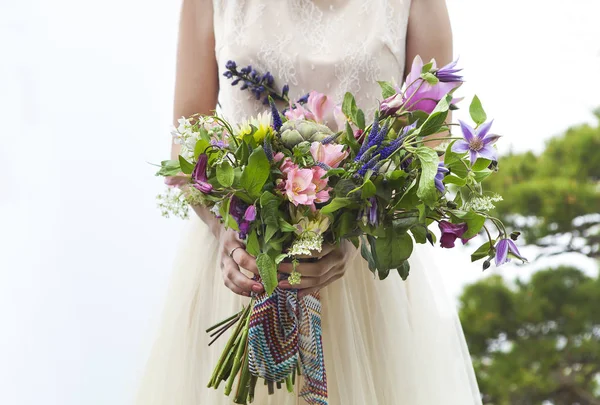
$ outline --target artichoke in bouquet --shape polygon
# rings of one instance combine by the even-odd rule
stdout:
[[[285,122],[281,128],[281,141],[286,147],[290,149],[302,142],[319,142],[330,136],[335,135],[327,126],[310,121],[300,120],[291,120],[286,122]]]

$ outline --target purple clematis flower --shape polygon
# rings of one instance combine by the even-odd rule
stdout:
[[[433,85],[429,84],[421,78],[421,74],[424,63],[418,55],[414,60],[410,72],[405,81],[407,88],[404,95],[405,110],[410,111],[421,110],[429,114],[433,111],[438,102],[453,90],[463,84],[462,80],[448,81],[444,81],[440,80],[437,84]],[[436,69],[435,62],[432,68]]]
[[[436,175],[435,178],[435,185],[438,190],[442,193],[446,192],[445,191],[445,185],[443,184],[443,180],[445,176],[445,174],[449,172],[449,168],[448,170],[441,161],[438,165],[438,170]]]
[[[438,223],[438,225],[442,233],[440,240],[440,244],[442,248],[452,248],[455,246],[455,242],[457,238],[461,238],[463,245],[469,239],[463,239],[462,235],[467,231],[468,227],[466,223],[454,224],[444,220],[443,220]]]
[[[477,159],[478,155],[486,159],[493,160],[497,160],[497,151],[492,146],[500,137],[500,135],[496,135],[488,134],[492,124],[493,120],[487,123],[482,124],[476,129],[472,128],[471,126],[460,120],[459,122],[465,139],[456,141],[452,147],[452,151],[458,153],[470,152],[470,159],[472,166]]]
[[[193,185],[195,188],[204,193],[207,194],[211,192],[213,187],[207,180],[206,167],[207,167],[208,157],[206,154],[201,154],[198,158],[196,165],[192,173]]]
[[[515,243],[509,238],[505,238],[498,241],[496,245],[496,251],[495,262],[496,266],[502,265],[510,261],[508,254],[510,253],[518,258],[524,262],[528,260],[520,254],[520,253]]]
[[[372,196],[369,200],[371,207],[369,208],[368,217],[368,221],[370,225],[376,226],[378,223],[377,201],[377,199],[373,197]]]
[[[249,205],[244,214],[244,220],[250,222],[254,221],[256,218],[257,213],[255,205]]]
[[[459,82],[463,82],[463,77],[458,74],[462,69],[456,67],[458,61],[454,61],[450,63],[434,72],[435,76],[440,80],[440,82],[446,83]]]

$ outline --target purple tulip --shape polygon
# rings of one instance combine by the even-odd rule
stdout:
[[[498,241],[496,245],[496,251],[495,262],[496,266],[500,266],[510,261],[508,254],[509,252],[524,262],[528,260],[520,254],[520,253],[515,243],[509,238],[505,238]]]
[[[440,240],[441,248],[452,248],[455,246],[455,242],[457,238],[461,238],[463,244],[466,243],[467,239],[462,239],[462,235],[467,231],[468,227],[466,223],[454,224],[444,220],[443,220],[438,223],[438,225],[442,233]]]
[[[205,154],[201,154],[198,158],[196,165],[192,173],[193,186],[200,191],[206,194],[212,192],[213,186],[207,181],[206,166],[207,168],[208,156]]]
[[[254,221],[256,219],[256,215],[257,213],[255,205],[250,205],[246,210],[244,216],[244,220],[250,222]]]
[[[472,166],[477,159],[478,155],[486,159],[493,160],[497,160],[497,151],[492,146],[500,137],[500,135],[496,135],[488,134],[492,124],[493,120],[487,123],[482,124],[476,130],[464,122],[460,120],[459,121],[465,140],[459,140],[454,143],[452,147],[452,151],[458,153],[470,152],[470,159]]]
[[[445,174],[449,172],[449,168],[448,170],[441,161],[438,165],[438,169],[437,173],[435,177],[435,185],[438,190],[442,193],[446,192],[445,191],[445,185],[443,184],[443,180],[445,176]]]

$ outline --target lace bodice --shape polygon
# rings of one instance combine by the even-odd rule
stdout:
[[[381,94],[377,80],[401,82],[405,63],[405,44],[410,0],[214,0],[214,17],[216,52],[221,74],[227,60],[234,60],[239,66],[252,65],[262,72],[271,71],[278,85],[290,84],[290,98],[295,99],[312,90],[327,94],[339,103],[347,91],[353,92],[360,107],[368,113],[375,109]],[[236,121],[263,110],[264,106],[253,98],[252,94],[231,86],[230,81],[221,75],[219,101],[224,115],[231,120]]]

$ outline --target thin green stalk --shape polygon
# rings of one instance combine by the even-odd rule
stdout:
[[[258,379],[258,377],[253,375],[251,375],[249,383],[248,399],[251,404],[254,400],[255,389]]]
[[[244,310],[241,311],[220,322],[214,325],[207,329],[206,328],[206,333],[210,333],[211,332],[217,328],[229,322],[235,318],[240,316]]]
[[[285,380],[286,384],[286,387],[289,393],[293,393],[294,391],[294,384],[292,380],[292,377],[294,373],[293,371]]]
[[[251,375],[249,368],[249,358],[246,354],[240,377],[238,381],[238,384],[234,401],[234,403],[243,405],[247,404],[249,391],[249,383]]]
[[[231,392],[234,380],[238,373],[241,367],[242,363],[242,357],[246,350],[248,331],[249,315],[243,321],[244,326],[242,332],[240,340],[237,345],[237,349],[233,363],[232,370],[224,390],[225,395],[228,396]]]

